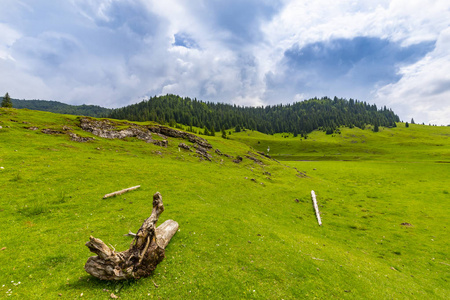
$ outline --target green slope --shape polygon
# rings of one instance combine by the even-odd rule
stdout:
[[[270,148],[269,154],[276,159],[286,161],[313,160],[371,160],[394,161],[441,161],[450,162],[450,127],[442,127],[411,124],[407,129],[404,123],[397,123],[397,128],[390,128],[380,127],[380,131],[376,133],[372,131],[372,127],[368,126],[363,130],[356,128],[350,128],[340,127],[340,134],[327,135],[320,131],[315,131],[308,135],[307,139],[286,134],[265,135],[255,131],[248,131],[233,134],[230,138],[248,144],[258,150],[267,153],[267,148]]]
[[[0,109],[0,215],[2,222],[0,230],[0,295],[27,299],[67,298],[108,299],[112,292],[124,299],[249,298],[263,299],[326,298],[359,298],[442,299],[450,297],[448,245],[449,233],[446,222],[449,213],[450,187],[448,156],[450,129],[441,127],[417,127],[392,129],[393,138],[385,130],[376,134],[365,130],[366,143],[353,143],[347,140],[362,133],[356,129],[343,129],[341,137],[315,132],[306,140],[263,135],[255,132],[233,133],[228,141],[218,137],[206,137],[214,148],[234,157],[239,155],[245,159],[239,164],[212,151],[213,161],[201,160],[192,153],[178,149],[179,139],[169,138],[169,147],[164,148],[135,139],[111,140],[101,138],[85,143],[72,142],[67,134],[48,135],[40,131],[45,128],[63,131],[64,126],[80,136],[94,137],[78,128],[79,120],[75,116],[11,109]],[[83,265],[91,254],[84,244],[92,234],[121,251],[128,248],[131,239],[122,235],[131,230],[135,232],[150,214],[152,194],[160,191],[166,208],[160,220],[175,219],[181,226],[166,250],[166,258],[156,269],[154,276],[136,281],[118,282],[100,281],[84,273]],[[268,149],[278,158],[286,158],[282,163],[259,157],[264,166],[245,157],[251,149],[247,144],[258,150]],[[317,226],[310,198],[310,190],[316,190],[324,225]],[[103,194],[139,184],[141,189],[113,198],[102,200]],[[333,156],[333,160],[312,160],[324,155]],[[344,157],[353,161],[337,161]],[[428,138],[429,144],[421,143]],[[412,226],[399,225],[406,222]]]

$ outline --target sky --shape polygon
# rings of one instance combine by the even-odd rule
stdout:
[[[174,94],[206,101],[256,106],[298,102],[315,97],[350,98],[393,109],[405,122],[414,118],[416,123],[450,125],[450,1],[385,0],[350,1],[320,0],[157,0],[70,0],[60,1],[38,0],[0,0],[0,94],[9,93],[12,98],[53,100],[75,105],[92,104],[112,108],[122,107],[156,95]]]

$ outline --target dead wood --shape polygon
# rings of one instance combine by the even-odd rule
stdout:
[[[120,195],[129,191],[134,190],[140,188],[140,185],[139,185],[137,186],[136,186],[125,189],[108,194],[107,194],[102,198],[105,199],[106,199],[106,198],[118,195]]]
[[[315,193],[312,189],[311,194],[311,195],[316,216],[319,226],[323,225],[322,224],[322,223],[318,206]]]
[[[160,215],[164,210],[161,193],[157,192],[153,197],[153,209],[150,217],[146,219],[136,234],[128,250],[117,252],[113,249],[109,248],[104,242],[91,236],[89,241],[86,244],[90,251],[98,255],[89,258],[85,265],[86,272],[100,279],[107,280],[121,280],[134,278],[136,279],[149,276],[160,262],[164,259],[165,249],[171,239],[178,229],[178,222],[171,220],[167,220],[157,228],[155,227]]]

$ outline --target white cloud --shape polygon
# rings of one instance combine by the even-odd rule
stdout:
[[[376,93],[374,101],[378,103],[382,103],[391,107],[408,121],[413,117],[416,122],[423,123],[422,122],[440,125],[445,125],[450,124],[450,75],[448,71],[450,68],[450,54],[448,50],[450,47],[450,29],[441,32],[437,41],[435,50],[418,62],[412,65],[402,68],[400,72],[402,76],[401,80],[396,83],[385,86],[379,89]]]
[[[147,96],[169,93],[173,93],[209,101],[217,101],[247,105],[258,105],[297,101],[313,95],[314,86],[309,86],[310,92],[293,85],[287,89],[275,79],[270,87],[266,85],[266,78],[284,78],[276,75],[284,73],[283,57],[287,49],[338,38],[373,37],[401,43],[405,47],[425,41],[438,41],[435,50],[420,61],[400,69],[401,81],[365,91],[366,86],[355,86],[347,94],[367,95],[367,99],[393,108],[403,119],[413,115],[424,122],[450,123],[448,110],[447,87],[450,57],[446,53],[449,36],[446,30],[450,16],[448,0],[425,1],[420,0],[340,1],[322,0],[310,1],[284,0],[280,10],[270,1],[229,1],[226,8],[221,2],[157,0],[74,0],[57,2],[44,0],[5,0],[0,3],[0,10],[9,12],[0,22],[0,88],[8,90],[13,97],[56,100],[76,104],[86,103],[117,107],[133,103]],[[174,34],[182,34],[192,40],[193,49],[174,45]],[[325,91],[331,96],[341,96],[332,84],[318,82],[316,90]],[[427,114],[412,110],[412,106],[428,110]],[[343,89],[355,83],[339,84]]]
[[[14,60],[14,59],[11,55],[10,47],[13,45],[16,40],[20,38],[21,34],[6,24],[2,23],[0,23],[0,59],[7,59]]]

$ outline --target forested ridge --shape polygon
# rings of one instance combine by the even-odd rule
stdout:
[[[378,109],[376,105],[372,105],[357,100],[337,98],[331,99],[327,97],[311,99],[291,104],[254,107],[239,106],[221,103],[205,102],[169,94],[164,96],[156,96],[136,104],[113,110],[109,117],[117,119],[124,119],[132,121],[155,121],[162,124],[168,124],[173,126],[177,123],[208,129],[209,131],[233,128],[244,128],[258,131],[269,134],[287,132],[293,133],[295,135],[308,133],[316,129],[321,129],[331,134],[340,126],[364,128],[368,124],[374,125],[375,129],[379,126],[392,127],[396,126],[395,122],[400,122],[399,118],[392,110],[385,107]]]
[[[111,113],[112,109],[105,108],[95,105],[71,105],[63,103],[57,101],[39,100],[25,100],[11,99],[13,107],[21,109],[23,108],[32,110],[47,111],[56,113],[78,115],[90,116],[95,117],[107,117]]]
[[[96,117],[106,117],[136,121],[153,121],[174,126],[178,123],[189,127],[192,132],[192,126],[204,129],[209,133],[227,129],[234,128],[238,131],[242,128],[256,130],[268,134],[287,132],[304,135],[318,128],[332,134],[341,126],[364,128],[367,124],[373,125],[376,130],[379,126],[396,127],[395,122],[400,122],[399,118],[392,110],[385,107],[378,109],[376,105],[352,99],[332,98],[324,97],[319,99],[315,98],[291,104],[282,104],[267,106],[251,107],[209,102],[170,94],[162,96],[156,96],[138,103],[117,109],[110,109],[92,105],[86,105],[74,106],[55,101],[37,100],[23,100],[11,99],[14,108],[24,108],[65,114],[82,115]]]

